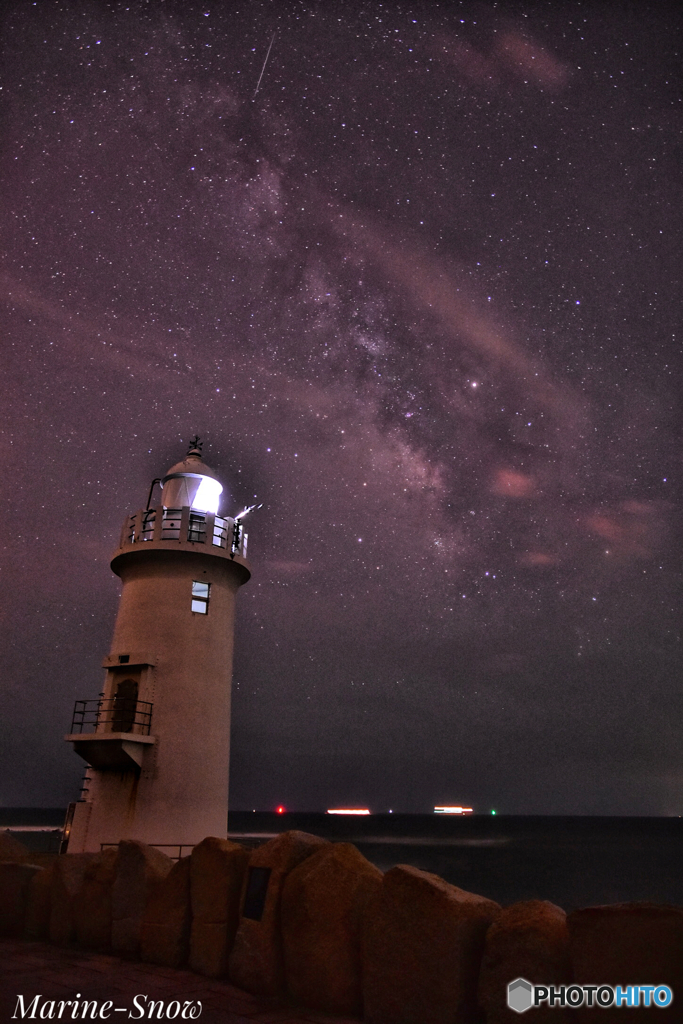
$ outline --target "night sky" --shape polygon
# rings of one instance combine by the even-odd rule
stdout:
[[[77,797],[83,764],[64,741],[76,699],[97,697],[117,607],[119,582],[108,566],[124,517],[144,504],[150,481],[183,456],[195,431],[205,439],[204,457],[226,483],[225,515],[262,501],[248,523],[252,581],[239,592],[233,694],[231,807],[306,810],[359,803],[376,811],[428,811],[440,803],[466,803],[483,813],[682,814],[683,804],[680,582],[681,16],[670,3],[494,3],[128,2],[5,3],[2,25],[2,257],[3,453],[1,805],[57,806]]]

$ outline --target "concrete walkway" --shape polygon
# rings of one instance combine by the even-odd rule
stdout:
[[[40,943],[0,939],[0,1024],[21,1019],[21,1013],[16,1013],[19,995],[23,995],[23,1005],[30,1008],[37,994],[41,997],[35,1007],[35,1016],[27,1013],[25,1019],[51,1019],[49,1005],[40,1013],[48,1000],[79,1000],[74,1018],[73,1002],[62,1011],[62,1021],[83,1020],[81,1000],[98,1000],[98,1020],[107,1018],[111,1021],[183,1019],[181,1010],[185,1005],[201,1003],[201,1014],[193,1018],[204,1024],[357,1024],[357,1019],[336,1017],[290,1007],[245,993],[226,981],[207,979],[188,971],[177,971],[140,962],[123,960],[113,956]],[[113,1006],[99,1013],[105,1001],[111,1001]],[[59,1007],[57,1003],[52,1019],[58,1019]],[[158,1001],[152,1012],[149,1005],[150,1000]],[[93,1019],[90,1007],[85,1020]],[[177,1011],[174,1001],[178,1001],[181,1013]]]

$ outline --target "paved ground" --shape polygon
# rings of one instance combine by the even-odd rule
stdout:
[[[149,1000],[157,1001],[153,1013],[153,1020],[183,1019],[181,1014],[176,1017],[174,1001],[178,1001],[182,1010],[186,1003],[195,1004],[201,1002],[200,1024],[358,1024],[354,1019],[328,1016],[256,998],[225,981],[209,980],[188,971],[178,971],[81,950],[60,948],[43,943],[6,940],[0,940],[0,1024],[21,1018],[21,1012],[17,1013],[18,996],[23,994],[23,1005],[30,1008],[36,995],[41,997],[34,1010],[35,1017],[28,1012],[25,1019],[51,1019],[49,1000],[99,1000],[99,1009],[105,1001],[112,1001],[113,1007],[104,1011],[104,1019],[119,1021],[150,1019]],[[73,1004],[63,1009],[62,1020],[82,1019],[83,1006],[78,1003],[75,1017]],[[57,1005],[52,1018],[57,1020],[59,1009]],[[86,1019],[93,1019],[90,1007]],[[158,1001],[163,1001],[161,1012]]]

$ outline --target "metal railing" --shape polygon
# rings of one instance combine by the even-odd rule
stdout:
[[[184,522],[183,509],[159,507],[140,511],[127,517],[122,536],[122,545],[150,542],[155,540],[168,541],[180,541],[185,540],[191,543],[206,545],[209,539],[212,546],[228,550],[231,556],[238,555],[246,558],[247,537],[239,520],[187,509],[187,518]],[[162,520],[158,524],[159,514]]]
[[[94,700],[78,700],[75,704],[70,734],[112,732],[150,735],[153,704],[125,697],[113,697]]]
[[[144,512],[143,511],[141,528],[139,536],[139,540],[144,541],[149,541],[153,540],[155,520],[154,512],[149,510]],[[135,525],[133,523],[133,531]]]
[[[213,531],[212,544],[223,548],[227,547],[231,542],[230,535],[231,529],[234,525],[234,520],[216,516],[214,520],[214,526]]]
[[[156,849],[167,854],[171,860],[177,861],[183,857],[183,851],[188,851],[190,854],[196,844],[147,844],[152,846]],[[120,843],[100,843],[100,847],[101,851],[112,848],[117,849]],[[168,851],[178,851],[174,853]]]

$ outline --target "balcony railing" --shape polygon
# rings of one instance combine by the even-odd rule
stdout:
[[[167,854],[170,859],[176,861],[180,860],[184,856],[190,855],[196,844],[150,844],[156,849]],[[100,849],[101,852],[107,849],[118,849],[119,843],[100,842]]]
[[[122,545],[156,541],[185,541],[196,544],[208,545],[226,550],[232,555],[238,554],[246,558],[247,538],[240,522],[228,517],[223,517],[189,509],[155,508],[141,511],[127,518],[122,537]]]
[[[146,736],[150,734],[153,703],[122,697],[93,699],[75,701],[71,730],[71,734],[96,733],[129,733]]]

